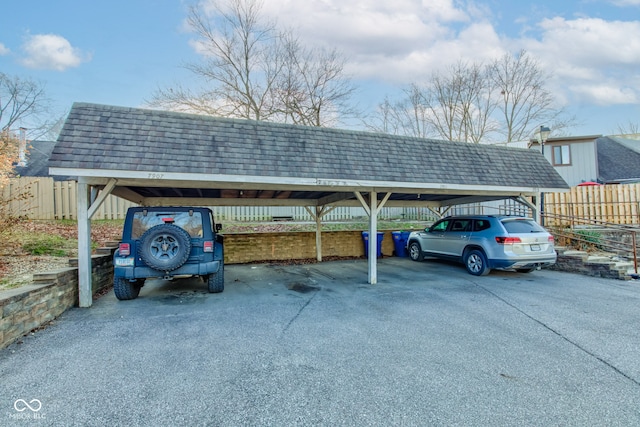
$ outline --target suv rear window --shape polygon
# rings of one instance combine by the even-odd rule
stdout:
[[[200,212],[193,212],[190,216],[189,212],[148,212],[146,216],[141,211],[134,214],[132,225],[132,239],[138,239],[149,229],[157,225],[162,224],[169,219],[173,219],[173,223],[186,231],[192,238],[201,237],[203,234],[202,217]]]
[[[545,232],[545,230],[533,220],[525,219],[503,219],[502,223],[508,233],[512,234],[525,233],[534,233]]]

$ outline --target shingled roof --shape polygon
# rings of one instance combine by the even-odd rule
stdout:
[[[640,181],[640,141],[630,140],[614,137],[601,137],[596,140],[597,150],[598,172],[598,181],[606,183],[617,183],[635,181]]]
[[[172,186],[191,188],[199,186],[193,181],[207,182],[207,194],[182,190],[181,195],[192,196],[196,194],[215,198],[224,197],[219,188],[231,188],[229,181],[243,184],[244,188],[261,189],[261,184],[300,184],[302,190],[323,192],[348,191],[362,187],[394,188],[396,193],[442,193],[453,188],[459,194],[472,194],[474,189],[510,191],[516,193],[539,191],[555,191],[568,188],[567,184],[540,153],[532,150],[433,140],[384,134],[204,116],[162,111],[81,103],[75,103],[72,108],[49,161],[52,174],[87,176],[95,181],[99,177],[117,178],[120,183],[127,180],[162,176],[173,181]],[[145,187],[159,185],[154,181],[142,181],[137,184],[129,182],[128,187],[142,196],[162,196],[157,190],[149,194]],[[224,181],[228,185],[217,186],[210,183]],[[322,196],[306,194],[309,199]],[[391,198],[403,199],[398,194]]]

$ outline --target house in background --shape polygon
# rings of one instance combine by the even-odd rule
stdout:
[[[54,176],[49,176],[49,171],[48,162],[56,142],[57,141],[43,141],[35,140],[26,145],[26,151],[20,153],[20,162],[14,168],[16,175],[20,177],[51,177],[56,181],[60,181],[75,180],[75,177]]]
[[[595,182],[603,184],[614,184],[640,182],[640,140],[626,137],[591,135],[589,136],[549,138],[544,144],[544,155],[568,184],[573,187],[586,182]],[[529,143],[530,148],[543,149],[537,141],[533,140]]]

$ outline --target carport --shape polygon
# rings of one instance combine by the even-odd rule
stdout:
[[[536,209],[525,197],[536,197],[542,192],[567,191],[568,185],[538,151],[352,131],[203,116],[171,112],[82,103],[74,103],[49,161],[51,175],[78,176],[78,240],[79,298],[81,307],[91,307],[91,218],[108,195],[113,194],[141,205],[252,206],[305,206],[317,223],[316,239],[317,259],[322,260],[320,225],[323,217],[336,206],[362,206],[369,216],[369,236],[377,236],[377,215],[383,206],[417,206],[428,207],[441,214],[454,205],[511,198]],[[377,284],[376,247],[372,243],[369,247],[368,283]]]

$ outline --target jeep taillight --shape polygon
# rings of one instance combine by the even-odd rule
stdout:
[[[518,237],[503,237],[499,236],[495,238],[495,239],[498,244],[508,244],[521,243],[521,239]]]
[[[129,256],[130,254],[130,244],[128,243],[120,243],[118,247],[118,251],[120,256]]]
[[[203,245],[203,251],[206,252],[213,252],[213,249],[214,245],[213,241],[205,241]]]

